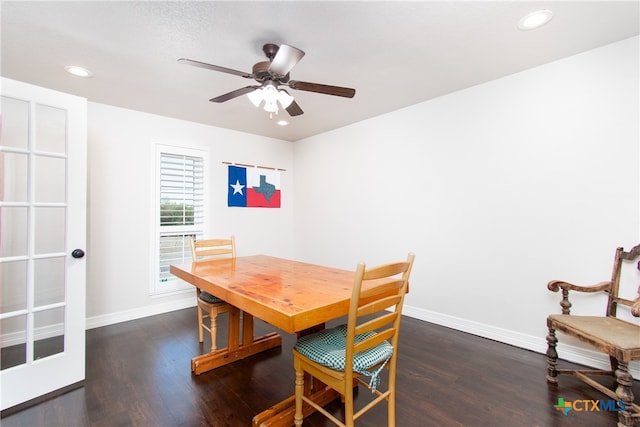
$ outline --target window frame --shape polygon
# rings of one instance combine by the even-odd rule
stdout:
[[[161,261],[160,252],[162,238],[168,235],[185,236],[182,251],[182,260],[177,263],[186,263],[191,262],[191,256],[186,237],[190,234],[194,234],[199,238],[207,234],[209,227],[209,215],[210,209],[208,184],[210,173],[210,154],[208,149],[179,145],[171,145],[156,143],[154,147],[153,160],[153,172],[154,170],[152,217],[154,244],[152,254],[153,258],[151,280],[149,290],[150,296],[166,296],[175,293],[183,293],[193,290],[193,286],[171,275],[164,280],[161,276]],[[160,219],[161,201],[161,178],[162,172],[161,163],[163,154],[178,156],[202,158],[202,220],[201,224],[163,226]]]

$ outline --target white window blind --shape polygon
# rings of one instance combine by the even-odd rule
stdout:
[[[189,240],[191,236],[199,237],[203,235],[204,221],[204,161],[202,157],[171,153],[161,152],[159,158],[159,205],[158,209],[159,219],[159,270],[158,281],[160,286],[155,289],[160,292],[173,289],[163,289],[161,285],[174,279],[168,270],[171,264],[190,262],[191,256]]]

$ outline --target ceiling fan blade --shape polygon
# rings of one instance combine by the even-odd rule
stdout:
[[[181,63],[211,70],[222,72],[239,76],[246,78],[251,78],[254,77],[250,74],[245,72],[223,67],[201,62],[189,59],[183,58],[177,60]]]
[[[214,98],[210,99],[210,103],[211,102],[221,103],[235,98],[251,92],[261,87],[259,86],[247,86],[219,96]]]
[[[292,116],[292,117],[301,115],[304,113],[303,111],[295,101],[293,101],[286,109],[290,116]]]
[[[288,86],[293,89],[306,91],[319,93],[350,98],[353,98],[355,94],[355,89],[321,84],[298,81],[289,81]]]
[[[268,71],[277,76],[285,76],[299,61],[305,54],[304,51],[288,45],[282,44],[279,48],[269,67]]]

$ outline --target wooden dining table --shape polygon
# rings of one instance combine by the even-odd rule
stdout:
[[[254,336],[254,316],[287,333],[302,335],[324,328],[325,322],[347,315],[350,302],[355,272],[269,256],[255,255],[170,266],[170,272],[181,279],[228,302],[232,307],[229,316],[228,347],[194,357],[191,364],[192,371],[197,374],[228,364],[274,347],[281,346],[282,338],[277,332],[258,337]],[[282,426],[292,426],[295,409],[295,400],[293,395],[253,417],[253,427]],[[305,393],[323,406],[340,396],[334,390],[308,377],[305,381]],[[303,410],[305,416],[313,412],[313,408],[305,404]],[[242,316],[242,340],[239,339]]]

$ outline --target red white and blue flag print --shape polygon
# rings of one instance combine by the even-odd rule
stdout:
[[[237,166],[228,165],[228,207],[249,207],[280,208],[281,200],[280,177],[280,171],[253,167],[246,168]]]

